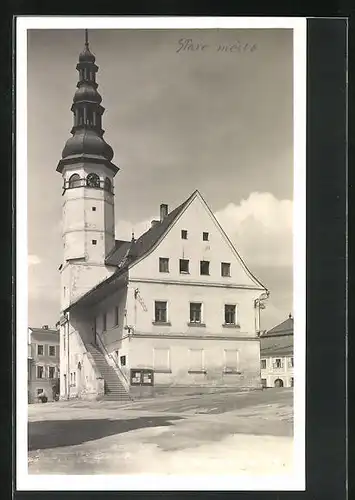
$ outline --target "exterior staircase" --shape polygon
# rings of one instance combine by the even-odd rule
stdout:
[[[99,347],[93,344],[87,344],[86,347],[88,351],[92,356],[97,368],[101,374],[104,380],[105,384],[105,394],[103,398],[104,400],[121,401],[130,401],[131,399],[125,388],[119,378],[113,367],[109,365],[104,355],[99,348]]]

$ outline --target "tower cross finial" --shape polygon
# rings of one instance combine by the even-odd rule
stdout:
[[[89,45],[88,38],[88,29],[85,29],[85,45],[87,49]]]

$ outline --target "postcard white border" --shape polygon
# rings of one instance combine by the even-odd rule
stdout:
[[[16,21],[16,157],[17,164],[16,189],[17,208],[16,227],[17,244],[16,253],[17,277],[16,293],[17,325],[16,338],[17,342],[16,363],[17,388],[16,395],[17,414],[16,419],[16,468],[17,490],[73,491],[94,490],[113,490],[224,490],[243,491],[252,490],[265,491],[270,490],[301,491],[305,489],[305,377],[306,277],[306,18],[227,17],[50,17],[18,17]],[[65,475],[65,482],[62,475],[28,475],[27,434],[28,409],[27,404],[27,369],[28,297],[27,236],[27,29],[94,29],[270,29],[274,28],[293,29],[294,39],[294,234],[298,234],[293,243],[294,259],[294,352],[296,373],[294,391],[294,475],[285,477],[193,476],[167,476],[133,475],[103,476],[99,475],[83,476]]]

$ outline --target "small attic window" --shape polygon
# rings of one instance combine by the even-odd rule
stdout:
[[[231,264],[229,263],[222,262],[221,265],[221,273],[222,277],[230,277],[231,275]]]
[[[96,211],[96,207],[94,205],[92,208],[92,211]]]
[[[209,233],[207,232],[203,232],[203,241],[209,241]]]
[[[92,245],[96,245],[97,244],[97,240],[92,240]]]
[[[181,230],[181,238],[183,239],[187,239],[188,232],[186,231],[188,230]]]

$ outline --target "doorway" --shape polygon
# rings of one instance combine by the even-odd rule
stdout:
[[[284,386],[283,381],[283,380],[279,378],[275,380],[274,385],[274,386],[279,388]]]

